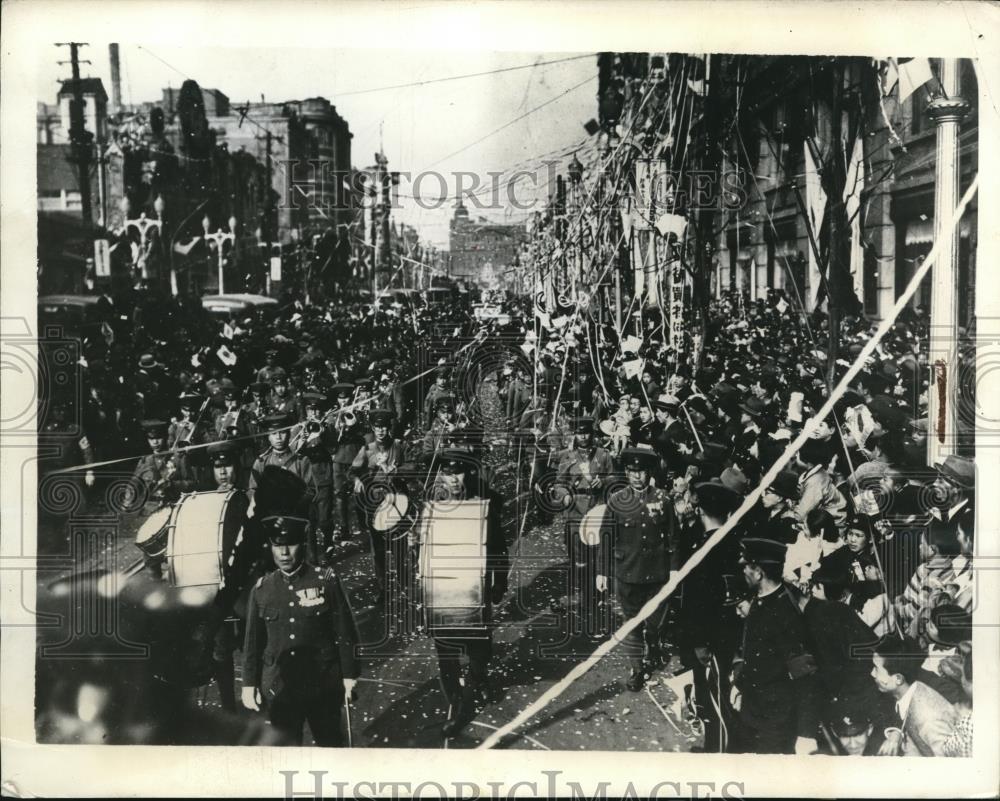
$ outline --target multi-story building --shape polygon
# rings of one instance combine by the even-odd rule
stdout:
[[[529,238],[524,224],[508,224],[491,222],[481,217],[477,220],[471,220],[468,210],[459,197],[449,229],[450,274],[453,279],[472,284],[493,285],[498,277],[514,265],[522,244]]]

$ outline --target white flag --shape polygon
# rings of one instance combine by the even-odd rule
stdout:
[[[899,77],[899,99],[902,103],[915,91],[933,78],[933,74],[931,70],[929,59],[925,58],[913,58],[906,61],[897,60],[897,69]]]
[[[224,364],[231,367],[237,363],[237,356],[224,345],[222,345],[217,351],[217,355]]]
[[[641,375],[644,361],[640,359],[635,359],[624,362],[623,366],[626,378],[634,378]]]
[[[225,323],[223,328],[222,335],[226,338],[231,340],[234,336],[234,329],[228,324],[230,323]]]
[[[656,228],[662,236],[666,236],[671,233],[675,234],[679,239],[682,238],[687,224],[687,220],[683,215],[667,213],[660,216],[656,222]]]
[[[784,314],[787,309],[788,309],[789,305],[784,298],[781,298],[777,304],[776,303],[776,308],[779,314]]]
[[[622,341],[621,348],[624,353],[636,353],[642,345],[642,340],[634,335],[629,335]]]

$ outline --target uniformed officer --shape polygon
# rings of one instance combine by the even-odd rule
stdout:
[[[204,400],[200,395],[193,393],[182,393],[178,401],[179,411],[179,418],[170,424],[167,438],[171,448],[176,447],[184,447],[189,444],[194,444],[202,439],[195,440],[194,437],[199,410]]]
[[[610,495],[607,506],[609,535],[602,538],[601,546],[604,551],[603,565],[612,565],[618,599],[626,618],[632,618],[663,586],[669,578],[675,524],[670,496],[667,492],[651,485],[650,478],[655,465],[655,456],[652,451],[629,448],[624,451],[622,461],[628,486]],[[626,687],[632,691],[641,690],[649,673],[661,664],[660,629],[663,613],[658,610],[627,636],[623,646],[629,658],[630,672]],[[598,575],[596,585],[599,592],[607,591],[606,575]]]
[[[251,383],[250,388],[251,399],[243,405],[242,409],[247,421],[248,430],[253,434],[259,433],[261,420],[270,412],[267,401],[269,387],[266,383],[258,381]]]
[[[447,737],[455,735],[473,719],[479,705],[489,700],[488,665],[492,650],[492,634],[490,629],[493,606],[501,602],[508,588],[509,574],[508,550],[501,526],[502,498],[483,481],[479,464],[473,455],[466,451],[451,449],[443,452],[439,457],[437,472],[428,496],[442,502],[484,498],[489,500],[486,524],[486,557],[483,608],[484,628],[438,627],[434,618],[428,619],[428,631],[434,639],[439,664],[442,688],[449,705],[449,719],[442,728]],[[468,671],[463,676],[462,663],[463,656],[468,660]]]
[[[811,754],[817,750],[816,735],[819,723],[814,688],[815,660],[806,652],[804,624],[799,610],[781,581],[787,547],[784,543],[758,538],[746,538],[741,541],[743,551],[740,561],[746,583],[755,593],[744,624],[741,668],[737,668],[734,684],[740,694],[734,704],[742,724],[739,751],[753,753]]]
[[[252,492],[256,487],[263,469],[267,466],[272,465],[288,470],[303,479],[308,486],[311,482],[309,459],[289,448],[291,420],[286,413],[276,412],[264,417],[263,426],[268,433],[269,447],[260,454],[253,464],[249,481],[249,488]]]
[[[245,419],[241,412],[240,403],[241,392],[238,386],[231,382],[222,389],[225,408],[218,413],[213,422],[213,431],[215,440],[234,439],[245,436],[248,432]]]
[[[585,581],[588,564],[588,554],[579,536],[580,523],[589,510],[603,501],[603,495],[615,472],[612,458],[608,450],[594,444],[594,420],[584,416],[574,422],[574,446],[564,453],[558,465],[552,496],[565,508],[564,537],[566,553],[572,567],[568,602],[570,606],[576,601],[588,602],[593,579]],[[592,604],[586,603],[585,608],[589,609]]]
[[[259,580],[250,594],[244,650],[242,701],[247,708],[258,712],[265,703],[271,724],[301,745],[306,720],[318,746],[336,747],[344,744],[339,715],[345,696],[353,693],[360,670],[355,651],[359,640],[353,615],[337,574],[330,568],[318,568],[305,559],[306,530],[309,524],[305,518],[272,516],[261,520],[278,569]]]

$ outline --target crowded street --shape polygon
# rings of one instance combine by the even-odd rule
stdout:
[[[408,172],[390,170],[381,117],[365,129],[378,148],[371,168],[353,168],[347,119],[326,98],[240,104],[188,77],[159,104],[109,100],[100,77],[79,77],[78,44],[70,45],[74,77],[61,83],[69,131],[54,108],[39,102],[39,183],[53,182],[39,211],[39,356],[47,372],[38,403],[38,612],[59,623],[37,628],[35,727],[40,743],[77,743],[968,757],[972,752],[972,648],[976,511],[976,174],[958,132],[977,74],[964,59],[889,59],[614,53],[559,56],[452,77],[465,80],[531,68],[573,84],[527,114],[585,86],[597,92],[596,116],[567,132],[551,107],[534,168],[550,172],[530,212],[516,219],[513,194],[488,209],[457,168],[435,211]],[[84,225],[67,223],[66,165],[99,172],[96,190],[76,193]],[[329,168],[330,183],[277,169],[307,156]],[[119,45],[107,49],[113,94],[119,95]],[[99,164],[89,154],[88,123],[102,136]],[[923,125],[956,150],[947,165]],[[527,161],[508,152],[507,179]]]

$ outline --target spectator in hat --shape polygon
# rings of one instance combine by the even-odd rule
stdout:
[[[952,705],[938,692],[918,679],[923,653],[914,641],[890,635],[878,643],[872,657],[872,677],[878,690],[892,698],[895,703],[895,724],[885,729],[885,743],[880,751],[880,755],[897,755],[946,756],[944,745],[951,736],[958,722],[958,714]]]
[[[798,499],[798,484],[797,477],[793,472],[785,470],[780,472],[774,481],[764,491],[759,502],[748,514],[753,529],[761,531],[766,538],[790,545],[797,540],[802,526],[794,511],[794,505]]]
[[[816,660],[807,652],[804,624],[795,603],[783,589],[782,576],[786,547],[783,543],[757,538],[745,538],[742,542],[741,566],[746,584],[756,594],[745,619],[741,664],[737,670],[735,685],[739,693],[736,710],[741,724],[739,751],[753,753],[811,754],[817,750],[818,714],[813,676]]]
[[[610,494],[605,515],[612,524],[600,544],[603,554],[600,564],[612,567],[617,597],[626,618],[633,618],[650,599],[658,593],[669,578],[672,552],[676,546],[675,524],[669,494],[651,484],[651,475],[656,463],[656,457],[651,451],[627,448],[621,460],[629,486]],[[665,605],[630,632],[623,646],[629,660],[630,672],[625,686],[632,692],[640,690],[653,671],[664,663],[661,642]],[[602,592],[608,589],[607,575],[597,575],[597,591]]]
[[[360,669],[355,652],[359,639],[353,614],[337,574],[330,568],[318,568],[306,560],[307,518],[272,516],[260,520],[278,569],[259,580],[250,593],[244,646],[242,704],[252,711],[266,710],[271,723],[297,744],[302,744],[303,726],[307,721],[316,744],[324,748],[344,745],[339,713],[345,698],[353,694]]]

